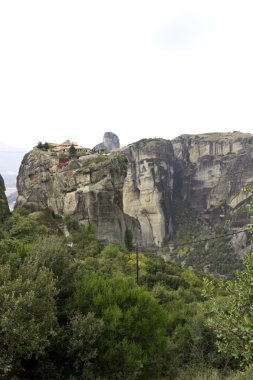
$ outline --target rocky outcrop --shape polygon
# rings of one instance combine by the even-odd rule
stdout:
[[[176,161],[173,198],[175,207],[174,218],[176,234],[174,236],[174,242],[176,249],[174,250],[175,258],[186,266],[193,266],[199,270],[210,271],[214,273],[227,275],[240,266],[240,260],[250,249],[248,235],[246,230],[249,222],[248,210],[252,192],[247,190],[247,185],[253,184],[253,135],[235,132],[233,133],[217,133],[198,135],[183,135],[172,141]],[[179,245],[188,240],[183,246]],[[199,241],[195,245],[194,240]]]
[[[120,143],[119,139],[117,135],[111,132],[105,132],[103,138],[103,142],[96,145],[93,149],[94,151],[98,151],[105,150],[109,152],[120,148]]]
[[[5,186],[4,181],[1,175],[0,176],[0,223],[4,221],[5,219],[9,214],[10,213],[8,203],[7,198],[5,194]]]
[[[124,236],[127,228],[138,231],[136,220],[126,215],[123,210],[123,186],[127,168],[126,158],[119,154],[101,155],[95,154],[70,160],[67,165],[63,167],[59,167],[59,159],[50,153],[35,149],[24,157],[20,169],[17,183],[19,195],[17,201],[17,205],[23,205],[31,211],[43,209],[50,209],[54,215],[62,217],[69,215],[75,219],[81,224],[94,223],[97,228],[97,235],[99,240],[105,242],[112,242],[124,245]]]
[[[180,177],[180,188],[175,189],[187,202],[191,209],[204,215],[208,218],[208,214],[214,214],[214,209],[227,210],[234,210],[247,201],[252,193],[245,191],[245,185],[252,184],[253,176],[253,135],[236,132],[226,134],[216,133],[193,136],[185,135],[180,137],[172,141],[175,155],[177,159],[177,172]]]
[[[199,135],[183,135],[170,142],[162,139],[145,139],[109,154],[95,154],[73,159],[64,168],[59,168],[58,159],[49,152],[34,150],[24,157],[18,177],[18,203],[32,210],[43,208],[48,208],[57,216],[71,215],[81,223],[93,222],[97,227],[98,238],[103,241],[108,241],[123,244],[125,231],[128,227],[133,233],[135,242],[145,249],[162,247],[163,256],[179,261],[186,266],[193,266],[200,270],[209,271],[224,275],[239,267],[241,258],[249,249],[248,236],[245,230],[249,221],[248,210],[251,193],[244,187],[253,183],[253,135],[236,132],[224,134],[218,133]]]
[[[119,139],[117,135],[111,132],[105,132],[104,135],[103,139],[103,143],[105,147],[108,151],[113,151],[111,150],[119,149],[120,147],[120,143]]]
[[[165,237],[169,238],[172,234],[172,204],[174,169],[174,157],[172,145],[170,141],[159,139],[154,140],[150,139],[145,139],[129,146],[123,151],[128,160],[128,169],[123,190],[123,198],[124,212],[138,220],[141,228],[142,244],[143,247],[149,247],[160,246]]]

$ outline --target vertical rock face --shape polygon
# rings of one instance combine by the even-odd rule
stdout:
[[[120,148],[120,143],[119,139],[117,135],[111,132],[105,132],[103,138],[103,142],[96,145],[93,149],[94,151],[98,151],[105,150],[109,152]]]
[[[104,135],[103,139],[103,143],[105,147],[108,151],[111,151],[120,148],[120,143],[119,139],[117,135],[111,132],[105,132]]]
[[[81,157],[77,160],[71,160],[64,169],[58,169],[58,159],[50,153],[35,149],[24,157],[17,180],[19,195],[16,205],[23,205],[32,211],[45,208],[49,208],[57,216],[71,215],[81,223],[93,222],[96,226],[99,240],[124,244],[124,237],[127,227],[132,231],[135,242],[145,248],[150,248],[161,245],[162,241],[170,239],[172,232],[172,206],[174,163],[173,148],[171,142],[159,139],[149,139],[140,141],[124,149],[119,153],[114,153],[101,155],[97,154]]]
[[[235,132],[224,134],[216,133],[193,136],[182,136],[172,141],[177,162],[181,176],[181,186],[180,191],[182,196],[189,204],[192,210],[197,212],[206,213],[222,205],[233,210],[250,197],[250,193],[243,189],[244,186],[252,183],[253,167],[253,135]]]
[[[24,157],[18,177],[18,204],[33,210],[48,208],[57,216],[71,215],[81,224],[92,222],[97,226],[98,239],[123,245],[126,228],[133,232],[135,242],[147,249],[169,244],[174,247],[171,257],[187,266],[193,266],[198,269],[225,275],[238,267],[238,261],[249,249],[247,235],[245,231],[248,221],[248,208],[251,194],[244,186],[253,183],[253,135],[236,132],[226,134],[216,133],[200,135],[183,135],[170,142],[162,139],[145,139],[130,145],[119,152],[89,155],[72,160],[61,170],[58,166],[58,159],[49,152],[42,152],[35,149]],[[117,139],[109,134],[104,141],[108,148],[118,147]]]
[[[0,222],[3,222],[8,215],[10,213],[7,199],[5,193],[5,186],[4,181],[1,175],[0,176]]]
[[[178,244],[189,241],[175,250],[175,257],[186,266],[193,266],[199,270],[209,271],[218,274],[226,275],[240,266],[240,260],[250,249],[246,230],[249,222],[248,209],[251,196],[251,192],[247,190],[246,185],[253,185],[253,135],[236,132],[232,133],[216,133],[193,136],[189,135],[182,136],[172,141],[176,162],[174,184],[174,202],[175,206],[174,219],[176,226],[176,232],[173,243]],[[192,243],[195,239],[200,242],[196,244]]]
[[[128,160],[128,169],[123,190],[123,203],[125,213],[135,218],[139,221],[141,229],[142,243],[144,247],[160,246],[163,241],[171,236],[172,230],[172,203],[173,185],[174,163],[174,157],[172,145],[169,141],[159,139],[155,140],[143,140],[130,146],[123,151]]]
[[[20,169],[17,183],[19,195],[17,201],[17,205],[23,205],[31,211],[48,208],[56,215],[62,217],[69,215],[75,219],[81,224],[94,223],[97,228],[97,236],[100,241],[124,244],[124,237],[126,229],[129,228],[138,231],[137,222],[132,218],[126,215],[123,210],[122,196],[124,180],[126,175],[127,167],[126,159],[120,154],[102,155],[96,154],[82,157],[70,161],[65,168],[59,168],[58,159],[49,152],[43,152],[35,149],[24,157]]]

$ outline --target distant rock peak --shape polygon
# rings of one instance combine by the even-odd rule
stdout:
[[[120,148],[120,141],[117,135],[112,132],[105,132],[103,138],[103,142],[96,145],[93,149],[96,151],[106,150],[109,151],[109,152]]]

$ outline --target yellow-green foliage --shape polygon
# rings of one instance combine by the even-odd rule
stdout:
[[[253,367],[252,365],[245,370],[246,371],[233,373],[231,370],[224,373],[223,372],[216,369],[210,368],[204,369],[206,368],[199,368],[187,367],[182,369],[179,373],[175,380],[252,380],[253,378]],[[172,379],[163,378],[159,380],[170,380]]]
[[[214,297],[215,285],[213,281],[205,280],[205,288],[203,293],[209,300],[206,304],[206,323],[214,332],[216,336],[216,343],[220,352],[227,356],[228,360],[233,360],[236,364],[242,368],[253,362],[253,329],[252,306],[253,288],[252,290],[253,278],[253,254],[249,254],[246,258],[244,262],[245,267],[243,271],[237,273],[237,279],[233,281],[218,282],[218,289],[225,294],[219,297]]]
[[[200,379],[221,380],[246,380],[252,378],[252,367],[234,377],[222,376],[222,370],[237,368],[238,358],[229,360],[215,346],[215,329],[206,325],[202,304],[207,303],[202,290],[205,277],[189,269],[184,270],[176,263],[166,262],[158,255],[138,252],[139,279],[136,285],[137,252],[130,253],[120,246],[111,244],[101,247],[97,240],[94,225],[88,225],[69,230],[71,234],[68,241],[56,231],[52,224],[48,223],[49,215],[39,212],[28,214],[25,209],[17,208],[4,223],[0,241],[0,378],[13,377],[43,380],[50,379],[115,379],[129,380],[160,379],[162,375],[164,380]],[[240,305],[251,293],[250,276],[243,276],[240,292],[243,297],[236,298]],[[237,315],[243,328],[248,326],[243,318],[242,307]],[[211,298],[224,300],[224,292],[213,292]],[[251,328],[244,336],[251,336]],[[227,319],[221,320],[226,328]]]
[[[184,256],[194,251],[193,247],[187,246],[184,246],[177,248],[177,254],[180,256]]]
[[[110,165],[115,168],[117,167],[121,169],[126,169],[127,165],[127,160],[125,156],[124,156],[120,153],[112,153],[108,154],[99,154],[94,157],[92,156],[84,162],[80,171],[83,171],[84,169],[92,171],[96,171]]]
[[[146,259],[144,254],[142,253],[138,253],[138,264],[140,269],[145,269],[146,265]],[[136,253],[132,253],[128,254],[128,261],[127,259],[128,264],[134,267],[136,267],[136,259],[137,261]]]
[[[201,289],[203,285],[203,282],[199,275],[197,275],[197,273],[190,269],[184,269],[186,270],[182,271],[181,276],[189,285],[195,288],[197,288]]]

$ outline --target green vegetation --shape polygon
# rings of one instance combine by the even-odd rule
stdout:
[[[1,175],[0,176],[0,224],[9,214],[9,209],[7,199],[5,193],[5,187],[3,179]]]
[[[71,144],[71,145],[68,151],[69,157],[73,158],[77,156],[76,148],[75,148],[74,144]]]
[[[125,233],[125,237],[124,237],[126,249],[129,251],[132,251],[133,249],[133,235],[131,231],[132,230],[126,229]]]
[[[176,216],[175,225],[176,227],[174,233],[173,240],[175,244],[175,249],[171,255],[172,259],[186,267],[193,267],[200,272],[208,272],[221,277],[232,278],[237,270],[242,268],[242,263],[241,261],[231,247],[231,236],[226,237],[225,235],[229,233],[229,227],[228,223],[229,215],[218,223],[215,223],[210,234],[210,226],[202,220],[195,217],[187,205],[182,201],[177,201],[174,205],[174,213]],[[216,236],[222,236],[219,239],[207,240],[211,235]],[[167,249],[165,245],[164,249],[165,253]]]
[[[85,316],[88,312],[92,312],[95,317],[103,321],[103,334],[99,337],[97,350],[96,367],[93,371],[97,373],[95,379],[107,375],[107,378],[132,379],[139,378],[152,378],[159,373],[161,366],[160,358],[164,353],[166,345],[165,328],[166,330],[166,317],[163,310],[149,292],[137,286],[132,279],[118,277],[107,279],[100,275],[92,275],[88,277],[85,275],[79,283],[74,295],[74,308]]]
[[[101,247],[96,238],[94,225],[80,226],[70,217],[64,217],[71,236],[66,241],[47,213],[38,212],[30,214],[22,208],[16,208],[10,216],[6,216],[0,227],[0,378],[4,379],[73,380],[155,379],[159,380],[220,379],[244,380],[252,378],[253,348],[252,282],[253,276],[253,254],[246,257],[244,271],[238,272],[236,280],[219,280],[199,274],[190,269],[184,270],[177,263],[164,260],[153,254],[139,253],[139,281],[136,285],[136,254],[133,250],[131,233],[126,233],[125,243],[129,251],[112,244]],[[189,244],[189,251],[180,253],[186,257],[192,252]],[[200,230],[196,228],[196,237],[202,236]]]
[[[161,138],[144,138],[133,144],[131,145],[134,146],[138,146],[136,147],[144,148],[148,150],[151,150],[155,148],[160,148],[161,146],[161,144],[168,145],[169,140],[168,140]]]
[[[128,162],[126,157],[121,154],[117,152],[118,153],[103,154],[99,154],[94,157],[95,156],[90,156],[90,159],[88,159],[82,164],[82,168],[78,170],[81,172],[88,170],[91,172],[95,172],[107,167],[110,167],[111,173],[113,175],[119,171],[117,170],[127,170],[127,164]]]
[[[238,272],[236,281],[219,282],[216,290],[213,281],[206,280],[203,294],[209,298],[209,302],[205,306],[208,314],[207,323],[212,329],[217,337],[217,346],[220,352],[224,353],[229,361],[233,361],[234,365],[239,365],[245,367],[253,362],[253,309],[252,305],[253,291],[253,254],[249,254],[244,263],[245,266],[244,271]],[[218,290],[219,297],[213,297]]]
[[[38,143],[36,147],[41,150],[47,151],[49,148],[49,144],[47,142],[43,143],[41,141],[39,142]]]

